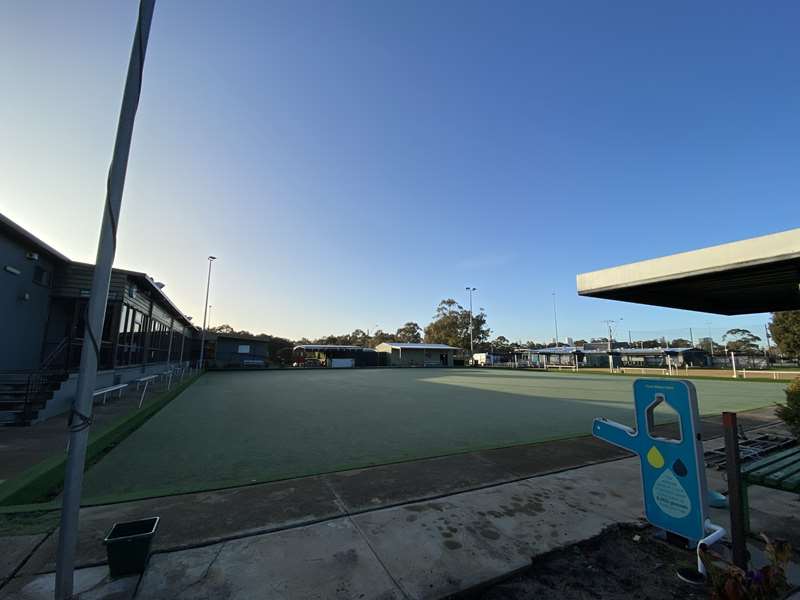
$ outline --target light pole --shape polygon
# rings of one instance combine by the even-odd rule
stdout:
[[[468,286],[465,288],[469,293],[469,304],[470,326],[469,328],[470,332],[470,361],[474,356],[474,351],[473,330],[474,326],[473,319],[473,314],[472,295],[474,291],[477,291],[477,288]]]
[[[559,343],[558,324],[557,320],[556,297],[556,292],[554,291],[552,292],[553,306],[554,319],[555,339],[555,345],[557,349],[559,347]]]
[[[211,267],[213,262],[217,258],[214,256],[208,256],[208,270],[207,285],[204,308],[204,312],[203,327],[201,337],[201,344],[199,366],[202,370],[204,355],[204,348],[206,331],[208,308],[209,307],[208,302],[210,287]]]
[[[601,321],[607,325],[608,331],[607,349],[608,353],[609,361],[609,367],[611,372],[613,372],[612,340],[613,332],[613,326],[617,324],[618,321],[622,322],[623,318],[621,317],[617,320],[607,320]]]
[[[709,341],[710,353],[713,358],[714,354],[714,351],[713,340],[711,332],[711,321],[707,322],[709,336],[708,337]]]

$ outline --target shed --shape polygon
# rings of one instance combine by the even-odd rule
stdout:
[[[324,367],[337,368],[345,366],[362,367],[378,366],[378,353],[371,348],[366,348],[361,346],[347,345],[311,344],[294,346],[294,353],[297,364],[307,366],[311,364]]]
[[[444,344],[386,342],[378,345],[375,350],[385,355],[385,365],[390,366],[448,367],[452,367],[454,363],[454,355],[461,349]]]
[[[214,346],[213,364],[215,368],[226,369],[259,368],[267,368],[268,349],[266,340],[251,337],[221,334],[217,334]]]

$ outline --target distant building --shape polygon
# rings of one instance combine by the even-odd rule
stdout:
[[[708,354],[699,348],[661,348],[647,349],[613,348],[609,354],[606,343],[605,348],[599,348],[600,344],[588,344],[583,347],[566,347],[523,350],[519,351],[519,357],[533,366],[576,366],[580,368],[607,368],[612,365],[616,367],[650,367],[665,368],[669,365],[675,367],[692,366],[699,367],[708,365]]]
[[[509,358],[508,355],[503,355],[490,352],[485,352],[481,353],[477,353],[473,354],[473,364],[476,364],[480,366],[489,366],[509,362]]]
[[[376,350],[383,355],[382,364],[389,366],[450,367],[454,366],[454,356],[460,349],[444,344],[408,343],[386,342],[377,346]]]
[[[296,346],[293,351],[294,363],[298,366],[308,366],[334,368],[357,367],[372,367],[379,366],[379,356],[375,349],[360,346],[348,345],[307,344]]]
[[[211,343],[207,345],[207,354],[209,367],[219,369],[233,369],[266,368],[269,355],[267,341],[253,337],[224,334],[218,334],[212,337]]]

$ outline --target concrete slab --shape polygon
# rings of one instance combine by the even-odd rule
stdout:
[[[366,469],[348,471],[325,476],[349,512],[357,512],[432,497],[455,493],[517,478],[515,474],[499,465],[482,458],[478,452],[427,460],[393,464]]]
[[[0,537],[0,546],[3,550],[0,554],[0,584],[12,575],[16,570],[46,536],[48,534],[35,534],[33,535],[9,536]]]
[[[530,564],[531,557],[597,534],[604,528],[618,521],[636,521],[642,501],[619,504],[620,497],[607,502],[617,483],[613,478],[618,472],[624,473],[627,481],[638,476],[638,466],[629,464],[614,469],[601,465],[460,494],[441,499],[352,516],[352,520],[358,526],[393,577],[410,598],[439,598],[514,572]]]
[[[304,523],[309,523],[342,515],[331,489],[320,478],[312,477],[289,481],[181,496],[175,496],[81,509],[77,562],[80,567],[106,562],[106,552],[102,540],[115,522],[132,520],[159,515],[161,520],[154,542],[154,551],[183,548]],[[58,536],[57,531],[37,550],[22,570],[22,574],[30,575],[54,570]]]
[[[80,569],[75,572],[74,585],[74,594],[82,600],[131,600],[134,596],[139,576],[132,576],[113,580],[108,577],[108,570],[106,566]],[[55,588],[55,573],[48,573],[43,575],[15,578],[0,593],[0,599],[29,600],[53,600]]]
[[[403,597],[375,556],[348,518],[340,518],[320,524],[232,541],[182,552],[155,555],[142,581],[137,598],[144,600],[214,599],[225,598],[230,600],[260,598],[347,599],[358,598],[382,600],[399,599]]]
[[[785,539],[791,543],[793,548],[800,548],[800,497],[796,494],[758,486],[749,486],[749,498],[751,529],[753,534],[758,535],[762,533],[773,539]],[[724,477],[724,472],[707,470],[708,486],[713,489],[726,490],[727,486]],[[728,510],[710,509],[711,519],[729,529],[730,524]]]

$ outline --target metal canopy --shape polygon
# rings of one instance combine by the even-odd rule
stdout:
[[[631,302],[650,305],[730,315],[800,309],[800,228],[783,232],[582,274],[577,276],[578,295]]]

